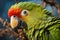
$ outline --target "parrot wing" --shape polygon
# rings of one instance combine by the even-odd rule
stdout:
[[[32,40],[60,40],[60,18],[54,18],[52,20],[48,21],[47,23],[42,25],[42,26],[40,26],[41,28],[38,29],[35,29],[33,28],[34,30],[33,29]],[[44,25],[44,26],[43,25]],[[38,26],[37,26],[38,27]],[[43,27],[42,26],[43,26]]]

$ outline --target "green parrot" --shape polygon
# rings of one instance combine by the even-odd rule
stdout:
[[[54,17],[51,12],[50,12],[44,8],[44,7],[39,4],[34,3],[30,2],[19,2],[21,3],[17,3],[13,5],[12,5],[8,11],[8,16],[11,20],[10,21],[11,27],[14,29],[18,24],[18,19],[20,19],[26,23],[28,25],[24,27],[24,31],[26,34],[28,38],[28,40],[60,40],[60,17]]]

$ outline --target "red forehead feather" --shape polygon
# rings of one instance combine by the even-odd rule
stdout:
[[[20,14],[22,10],[21,8],[10,8],[8,11],[8,17],[12,17],[10,16],[14,15],[18,17],[22,16]]]

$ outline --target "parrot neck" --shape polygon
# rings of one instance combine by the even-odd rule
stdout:
[[[40,23],[42,22],[42,20],[34,19],[32,18],[26,21],[28,28],[29,29],[36,26]]]
[[[26,21],[28,28],[29,29],[33,27],[37,29],[39,29],[35,27],[40,26],[42,25],[40,24],[45,24],[50,20],[53,18],[49,17],[47,18],[30,18],[27,20]],[[49,18],[51,19],[48,19]]]

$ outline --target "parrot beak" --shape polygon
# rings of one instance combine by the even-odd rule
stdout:
[[[27,26],[27,24],[16,16],[11,16],[10,24],[12,29],[19,28],[17,29],[22,28]]]
[[[18,20],[16,16],[11,16],[11,18],[10,22],[11,28],[15,29],[14,28],[18,25]]]

